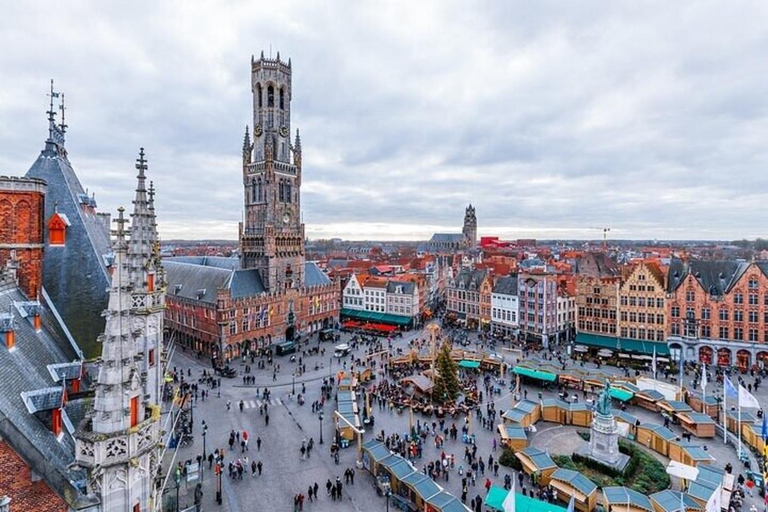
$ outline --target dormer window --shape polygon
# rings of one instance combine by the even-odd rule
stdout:
[[[48,231],[48,242],[50,246],[63,246],[66,242],[66,230],[71,225],[69,220],[65,214],[55,211],[47,223]]]

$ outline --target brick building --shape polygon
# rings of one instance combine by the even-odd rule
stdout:
[[[619,327],[619,335],[623,338],[654,341],[666,341],[666,296],[665,273],[657,262],[640,262],[633,266],[622,283],[620,290],[619,310],[620,314]]]
[[[602,253],[587,253],[575,261],[576,273],[576,290],[577,328],[580,333],[596,334],[610,336],[615,336],[618,331],[618,314],[619,288],[621,284],[621,277],[619,268],[608,256]]]
[[[339,323],[340,283],[331,281],[314,262],[305,262],[305,244],[304,225],[301,219],[302,150],[298,130],[293,144],[290,139],[290,115],[292,66],[278,59],[269,59],[262,56],[251,61],[253,104],[253,141],[246,127],[242,156],[244,220],[239,229],[239,258],[191,257],[164,259],[169,282],[166,321],[171,332],[182,345],[217,358],[229,359],[249,350],[264,348],[277,343],[294,340],[300,334],[307,335]]]
[[[685,261],[673,258],[668,271],[667,327],[669,348],[676,354],[682,348],[687,359],[722,366],[734,365],[745,371],[758,360],[765,361],[768,357],[768,262],[720,261]]]
[[[533,270],[518,273],[518,300],[520,333],[527,339],[541,341],[544,346],[548,346],[550,340],[557,338],[561,332],[558,323],[558,306],[559,288],[558,275],[552,272]]]
[[[491,314],[491,301],[493,286],[493,278],[487,270],[474,269],[474,270],[465,269],[458,272],[455,277],[450,280],[447,292],[447,311],[449,318],[455,318],[470,328],[490,328]]]
[[[43,246],[43,231],[46,185],[44,181],[37,179],[0,176],[0,261],[14,260],[17,267],[16,272],[20,286],[28,297],[35,299],[42,285]]]

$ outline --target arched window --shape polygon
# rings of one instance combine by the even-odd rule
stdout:
[[[254,202],[258,201],[258,185],[256,180],[253,180],[252,185],[252,197],[251,201]]]
[[[280,109],[284,109],[284,88],[280,88],[279,93],[279,105]]]
[[[257,99],[259,109],[263,106],[262,103],[262,88],[260,84],[257,84],[256,89]]]
[[[257,201],[263,201],[263,188],[261,178],[257,178],[256,184],[257,194]]]
[[[284,200],[284,182],[282,179],[279,182],[278,195],[279,202],[283,202]]]
[[[267,106],[270,107],[274,107],[274,88],[271,84],[269,87],[268,85],[267,96]]]
[[[286,182],[285,198],[285,202],[287,203],[291,203],[292,202],[291,195],[291,191],[292,187],[290,182]]]

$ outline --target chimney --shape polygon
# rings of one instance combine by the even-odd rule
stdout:
[[[0,314],[0,340],[2,340],[9,351],[13,351],[15,347],[14,319],[13,315],[9,313]]]

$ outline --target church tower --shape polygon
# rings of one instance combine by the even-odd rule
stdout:
[[[148,403],[142,379],[142,355],[137,349],[137,339],[142,336],[137,331],[133,307],[135,283],[131,278],[132,266],[125,226],[124,210],[120,208],[115,232],[113,273],[108,305],[104,313],[106,320],[105,332],[100,338],[102,349],[93,405],[88,417],[80,425],[76,433],[76,458],[78,465],[88,470],[88,494],[98,494],[103,512],[121,512],[131,510],[150,510],[153,503],[153,483],[157,468],[160,408],[156,403]]]
[[[297,129],[294,143],[291,144],[290,108],[291,96],[291,62],[281,62],[279,52],[275,59],[265,58],[263,52],[258,60],[251,59],[251,76],[253,99],[253,138],[252,142],[247,126],[243,146],[244,216],[240,228],[241,267],[257,269],[267,290],[275,291],[302,287],[304,282],[304,226],[300,219],[301,143]]]
[[[475,209],[470,203],[465,211],[464,222],[462,232],[466,242],[469,246],[475,248],[477,241],[477,221]]]
[[[130,241],[128,245],[127,258],[132,289],[131,305],[134,315],[131,328],[136,334],[136,352],[140,358],[139,362],[140,374],[145,391],[143,398],[146,405],[160,403],[160,390],[162,374],[160,359],[162,349],[163,319],[165,304],[165,274],[160,261],[159,241],[154,206],[154,188],[151,182],[148,192],[146,184],[147,163],[143,147],[140,151],[136,166],[138,172],[136,194],[133,202],[134,211],[131,215]]]

